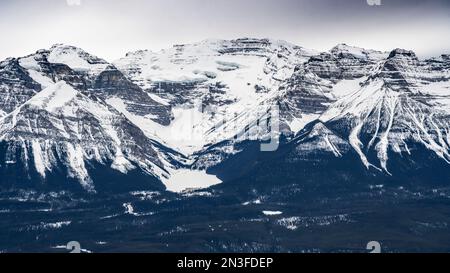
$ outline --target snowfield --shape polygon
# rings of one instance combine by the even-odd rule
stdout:
[[[207,171],[192,170],[182,169],[171,172],[170,178],[162,180],[168,191],[180,193],[184,192],[188,190],[196,190],[203,189],[216,185],[223,183],[214,175],[210,175],[205,172]]]
[[[21,58],[10,58],[0,63],[0,141],[5,144],[6,154],[0,160],[0,166],[22,164],[27,172],[36,172],[43,181],[62,167],[69,178],[75,179],[88,191],[95,192],[95,184],[88,169],[95,165],[103,166],[122,174],[140,173],[158,180],[170,191],[179,192],[207,188],[224,182],[207,171],[246,149],[237,147],[246,140],[263,142],[270,137],[277,139],[281,133],[285,142],[296,141],[295,151],[302,157],[321,152],[340,158],[350,151],[355,151],[365,168],[392,175],[390,162],[392,155],[411,156],[418,145],[433,153],[444,162],[450,163],[450,67],[448,55],[421,61],[412,51],[396,49],[389,53],[340,44],[326,52],[319,52],[278,40],[244,38],[233,40],[206,40],[198,43],[179,45],[157,52],[142,50],[130,53],[111,64],[76,47],[60,44]],[[266,211],[267,216],[279,213]]]

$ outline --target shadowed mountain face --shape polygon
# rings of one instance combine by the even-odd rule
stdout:
[[[162,251],[161,242],[165,242],[169,251],[358,251],[361,240],[371,236],[385,240],[392,251],[448,250],[448,201],[450,170],[450,58],[446,55],[422,61],[411,51],[400,49],[383,52],[341,44],[326,52],[318,52],[282,41],[246,38],[234,40],[210,40],[188,45],[178,45],[160,52],[136,51],[111,64],[76,47],[61,44],[25,57],[7,59],[0,64],[0,214],[20,228],[16,230],[0,222],[0,229],[14,233],[27,228],[36,234],[46,234],[51,230],[60,230],[60,236],[65,239],[76,234],[77,224],[96,228],[85,238],[92,250],[111,251],[122,249],[144,251],[144,245],[152,245],[152,251]],[[142,248],[119,244],[122,239],[113,235],[101,241],[101,232],[109,226],[121,231],[133,240],[143,235]],[[47,242],[41,241],[27,246],[47,250],[62,243],[55,237]],[[263,153],[261,145],[267,144],[268,137],[279,139],[278,150]],[[0,242],[10,251],[19,251],[14,242],[0,236]],[[388,228],[372,229],[373,219],[379,219],[380,223],[393,222]],[[301,235],[300,230],[331,241],[314,241]],[[191,248],[179,238],[188,238],[198,243]],[[148,234],[138,227],[151,226],[154,233]],[[73,210],[92,212],[86,219]],[[27,211],[40,211],[36,218],[27,216]],[[22,214],[22,223],[12,216]],[[343,239],[337,239],[328,234],[340,234]],[[415,218],[421,212],[429,215]],[[274,238],[267,241],[269,232]],[[417,240],[411,241],[412,232]]]

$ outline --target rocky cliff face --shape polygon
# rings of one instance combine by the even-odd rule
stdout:
[[[41,85],[33,80],[29,75],[24,68],[20,66],[17,59],[8,59],[0,63],[0,117],[9,113],[25,102],[41,90]]]
[[[155,53],[146,51],[140,51],[128,54],[125,58],[114,63],[131,80],[154,96],[174,107],[177,116],[190,116],[195,112],[190,125],[195,130],[184,133],[195,136],[195,141],[183,140],[191,145],[187,146],[176,142],[158,132],[150,122],[140,119],[143,128],[152,128],[156,133],[155,137],[164,141],[167,145],[175,147],[185,154],[190,154],[202,150],[204,146],[214,144],[228,139],[238,134],[247,126],[259,118],[253,113],[260,112],[262,116],[271,105],[271,100],[277,96],[279,87],[291,76],[296,66],[305,62],[317,52],[284,42],[266,39],[239,39],[230,41],[222,40],[208,40],[190,45],[177,45],[170,49]],[[177,120],[181,119],[175,117],[175,121],[171,126],[175,127],[173,131],[179,131]],[[233,121],[233,126],[215,126],[224,122],[229,124]]]
[[[448,71],[442,70],[438,72],[430,68],[429,61],[420,62],[413,52],[397,49],[390,53],[389,57],[380,63],[379,68],[373,71],[369,78],[358,91],[340,100],[331,106],[320,118],[338,133],[343,134],[360,157],[366,167],[374,166],[388,172],[388,164],[389,154],[396,153],[408,156],[419,146],[433,152],[443,160],[449,162],[449,109],[446,103],[448,96],[448,88],[442,86],[448,86]],[[370,158],[377,158],[377,163],[372,163]]]
[[[389,53],[384,53],[340,45],[330,51],[310,58],[310,60],[297,66],[292,76],[281,85],[277,94],[270,100],[280,107],[281,132],[288,137],[293,134],[297,134],[293,141],[302,136],[297,148],[296,157],[305,160],[317,160],[317,153],[339,158],[350,153],[356,153],[364,166],[390,175],[389,158],[396,157],[412,158],[427,151],[444,162],[448,162],[449,146],[449,107],[448,102],[450,85],[447,64],[445,56],[428,60],[419,60],[413,52],[400,49],[396,49]],[[210,153],[202,153],[197,162],[198,166],[216,166],[242,152],[242,148],[234,149],[229,147],[238,147],[235,142],[228,142],[218,146],[210,147]],[[306,124],[318,122],[317,125],[305,132]]]
[[[147,116],[151,115],[151,120],[161,124],[166,125],[170,123],[171,117],[170,107],[155,101],[150,97],[140,88],[127,79],[123,74],[112,65],[101,59],[75,47],[63,45],[55,45],[49,50],[41,50],[29,56],[19,59],[20,66],[25,68],[34,81],[38,82],[44,88],[59,81],[64,81],[86,94],[93,93],[105,100],[110,99],[119,99],[124,103],[126,108],[143,116]]]
[[[90,98],[62,81],[43,90],[0,121],[0,140],[6,147],[7,152],[3,156],[7,165],[16,164],[23,164],[24,168],[35,170],[44,181],[47,174],[63,167],[67,172],[69,177],[77,179],[86,190],[91,191],[95,190],[95,186],[87,170],[87,164],[97,163],[109,167],[125,174],[130,171],[139,168],[155,176],[164,169],[152,142],[135,126],[111,107],[94,97]]]
[[[172,163],[163,164],[160,159],[172,161],[172,156],[160,150],[156,152],[155,143],[130,121],[106,102],[120,99],[124,103],[124,108],[142,115],[151,116],[151,119],[162,124],[170,123],[171,118],[170,107],[156,102],[141,89],[128,80],[122,73],[102,59],[93,56],[76,47],[55,44],[50,50],[39,50],[34,54],[21,58],[2,61],[1,81],[3,88],[1,94],[4,98],[0,131],[3,153],[1,163],[2,168],[11,168],[21,165],[25,173],[37,173],[40,178],[30,177],[24,179],[37,179],[45,181],[47,176],[55,172],[61,172],[78,181],[87,191],[95,191],[95,184],[89,173],[89,169],[94,165],[104,168],[110,168],[125,174],[136,169],[159,180],[167,172],[164,168]]]
[[[416,155],[430,154],[446,164],[450,162],[450,57],[446,55],[422,61],[411,51],[396,49],[389,53],[353,47],[343,44],[321,53],[281,41],[248,38],[234,40],[209,40],[189,45],[178,45],[160,52],[136,51],[111,64],[76,47],[59,45],[22,58],[8,59],[0,63],[0,113],[1,169],[22,163],[24,169],[37,173],[43,182],[50,173],[63,169],[67,176],[79,181],[87,191],[95,191],[95,184],[90,173],[93,168],[111,169],[123,174],[138,171],[164,183],[169,188],[180,188],[180,168],[192,169],[195,179],[211,179],[195,177],[204,169],[219,173],[232,172],[239,174],[252,171],[257,165],[223,163],[249,159],[260,152],[255,147],[275,134],[280,140],[280,149],[289,155],[271,165],[298,162],[319,162],[324,158],[357,158],[353,163],[386,175],[395,175],[389,162],[397,166],[399,157],[404,158],[404,164],[418,164]],[[276,114],[271,111],[275,105],[280,111]]]

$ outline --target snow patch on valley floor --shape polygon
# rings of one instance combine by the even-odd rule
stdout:
[[[284,213],[280,211],[263,211],[263,214],[267,216],[276,216],[281,215]]]
[[[184,169],[180,170],[174,170],[171,174],[169,178],[163,178],[162,181],[166,187],[168,191],[179,193],[189,190],[204,189],[212,186],[217,185],[222,183],[222,181],[214,175],[208,174],[204,171]]]

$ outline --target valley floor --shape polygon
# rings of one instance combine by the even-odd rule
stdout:
[[[66,193],[41,194],[21,191],[0,194],[0,252],[68,252],[66,246],[69,241],[78,241],[84,251],[99,252],[284,252],[367,252],[366,246],[369,241],[381,242],[383,252],[450,252],[450,188],[428,190],[401,188],[391,189],[374,185],[363,192],[334,195],[325,192],[316,195],[306,194],[294,185],[273,188],[271,193],[248,192],[240,195],[228,194],[226,187],[220,185],[207,191],[189,192],[179,195],[161,192],[136,192],[110,197],[97,197],[76,196]]]

